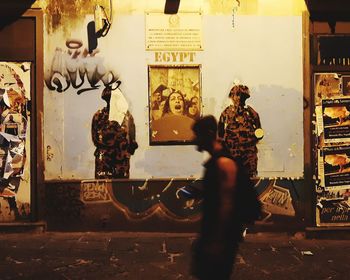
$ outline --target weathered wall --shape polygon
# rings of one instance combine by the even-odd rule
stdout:
[[[193,52],[193,60],[174,61],[169,53],[170,60],[157,59],[154,51],[145,51],[145,11],[162,11],[164,5],[154,5],[136,4],[134,0],[129,2],[129,10],[119,2],[114,5],[112,26],[107,36],[98,40],[98,52],[88,55],[83,51],[88,48],[87,25],[92,20],[93,2],[79,10],[79,2],[67,6],[51,1],[46,9],[47,31],[45,48],[46,86],[44,90],[45,138],[45,179],[82,179],[94,177],[94,146],[91,139],[91,121],[95,112],[105,106],[100,96],[106,83],[104,79],[111,73],[122,82],[120,88],[127,101],[136,126],[136,140],[140,146],[131,160],[130,178],[187,177],[200,177],[202,172],[201,165],[203,158],[192,146],[149,146],[148,78],[147,65],[152,64],[181,65],[200,64],[202,73],[202,113],[213,114],[218,117],[228,103],[227,95],[232,84],[236,79],[251,87],[252,97],[247,101],[260,115],[265,136],[259,145],[259,177],[299,177],[303,176],[302,63],[302,36],[301,15],[295,15],[295,5],[286,6],[280,16],[272,15],[262,4],[255,14],[246,15],[251,8],[242,6],[242,14],[233,13],[229,0],[221,5],[199,1],[187,8],[180,6],[180,12],[204,10],[203,17],[203,51]],[[67,72],[82,66],[86,74],[82,83],[79,78],[72,78]],[[60,80],[62,84],[56,85],[55,81]]]
[[[186,231],[195,229],[198,218],[198,208],[176,196],[177,189],[188,183],[178,178],[193,180],[201,177],[202,171],[201,165],[206,156],[197,153],[192,145],[158,146],[149,146],[148,72],[146,67],[151,64],[176,65],[200,64],[202,79],[202,113],[218,116],[228,104],[227,95],[235,79],[246,84],[251,88],[251,97],[247,102],[259,113],[265,134],[264,138],[259,144],[258,176],[265,177],[257,186],[265,207],[265,223],[270,224],[278,221],[286,227],[291,225],[290,220],[298,223],[305,218],[305,206],[308,205],[304,181],[295,179],[303,176],[303,124],[302,13],[305,1],[285,0],[282,6],[278,1],[241,1],[241,6],[237,9],[237,1],[181,1],[179,12],[202,12],[203,51],[193,52],[193,61],[158,61],[154,51],[145,51],[145,11],[163,12],[164,1],[113,1],[113,23],[106,37],[98,39],[98,52],[90,54],[83,51],[89,47],[87,33],[88,23],[92,21],[95,4],[105,6],[108,15],[109,1],[57,1],[38,1],[32,6],[42,8],[45,14],[45,44],[44,51],[46,84],[44,90],[44,141],[47,214],[50,229],[84,229],[163,230]],[[105,105],[100,96],[111,75],[121,81],[120,89],[125,97],[135,121],[136,137],[139,147],[130,160],[130,181],[97,187],[100,183],[91,184],[90,195],[88,185],[80,181],[94,178],[94,147],[91,137],[91,121],[95,112]],[[82,77],[72,77],[68,72],[79,68],[86,74]],[[278,181],[277,177],[289,178]],[[171,190],[170,195],[164,189]]]
[[[185,232],[197,231],[198,223],[200,216],[200,201],[186,199],[179,193],[179,189],[184,186],[194,184],[199,188],[202,182],[185,179],[169,180],[150,179],[152,180],[135,180],[97,181],[93,180],[81,181],[52,181],[47,183],[47,194],[46,201],[48,229],[69,231],[86,230],[94,231],[103,230],[142,231],[162,231]],[[256,187],[264,207],[262,220],[257,222],[255,229],[260,230],[270,229],[287,231],[301,229],[305,224],[303,213],[304,184],[302,180],[258,180]]]

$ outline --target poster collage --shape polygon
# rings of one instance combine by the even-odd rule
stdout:
[[[8,222],[28,218],[30,213],[30,172],[29,163],[30,145],[30,129],[28,103],[30,99],[30,84],[31,66],[30,62],[16,63],[18,62],[0,62],[0,222]]]
[[[350,223],[350,120],[350,75],[344,75],[337,73],[315,73],[314,78],[316,125],[317,167],[316,173],[318,174],[316,182],[317,204],[317,224]]]

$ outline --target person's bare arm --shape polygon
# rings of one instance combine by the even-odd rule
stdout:
[[[234,200],[233,200],[235,189],[236,191],[237,174],[238,168],[236,163],[231,159],[224,157],[220,157],[217,162],[218,166],[220,182],[219,190],[220,192],[220,197],[221,205],[220,203],[218,222],[217,236],[218,240],[224,237],[226,231],[228,227],[232,221],[231,221],[234,208]]]

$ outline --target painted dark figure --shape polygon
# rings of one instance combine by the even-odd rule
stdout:
[[[104,88],[101,98],[106,101],[107,106],[95,113],[92,122],[92,139],[96,147],[95,154],[95,179],[106,179],[129,178],[130,158],[134,153],[138,146],[138,145],[135,139],[135,126],[133,117],[128,110],[121,112],[124,116],[120,122],[116,120],[110,120],[110,107],[116,105],[111,103],[111,95],[113,94],[110,88]],[[119,94],[123,95],[119,90]],[[121,98],[122,101],[126,99]]]
[[[244,174],[244,167],[230,157],[229,151],[226,150],[224,145],[217,138],[217,124],[216,119],[212,116],[205,116],[197,121],[194,125],[193,129],[195,136],[195,141],[198,152],[207,151],[211,157],[205,164],[205,172],[203,180],[203,188],[202,217],[199,235],[193,247],[192,274],[199,279],[204,280],[229,280],[239,245],[242,239],[243,225],[239,216],[237,190],[241,183]]]
[[[257,155],[258,151],[256,145],[263,136],[263,131],[261,127],[260,119],[258,113],[251,107],[245,104],[245,102],[250,96],[249,87],[242,85],[234,85],[230,91],[229,96],[234,104],[227,107],[222,113],[219,120],[219,129],[218,134],[220,138],[222,138],[231,155],[235,159],[240,159],[246,168],[249,175],[252,178],[257,176],[257,167],[258,157]]]

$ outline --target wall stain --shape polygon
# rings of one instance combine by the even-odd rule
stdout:
[[[95,1],[91,1],[87,6],[86,1],[80,0],[73,1],[67,0],[51,0],[50,2],[49,0],[45,9],[45,13],[47,14],[47,29],[48,33],[51,33],[62,26],[65,32],[69,30],[80,21],[84,19],[85,15],[91,14],[92,15],[94,11],[95,5]]]

